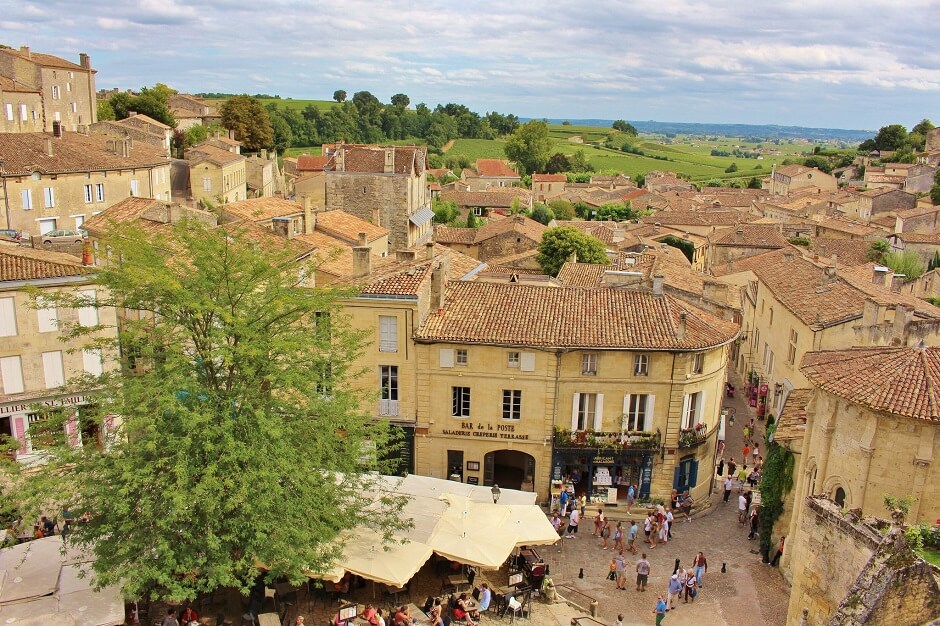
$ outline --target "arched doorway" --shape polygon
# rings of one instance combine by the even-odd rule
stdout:
[[[840,486],[835,490],[834,499],[835,503],[843,509],[845,505],[846,494],[845,490]]]
[[[484,485],[498,484],[502,487],[530,491],[534,491],[535,460],[532,456],[523,452],[512,450],[499,450],[488,453],[484,456]]]

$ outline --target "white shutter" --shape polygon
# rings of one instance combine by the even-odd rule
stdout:
[[[62,351],[42,352],[43,368],[46,388],[50,389],[63,386],[65,382],[62,357]]]
[[[652,425],[654,422],[655,394],[647,394],[646,415],[642,428],[638,429],[645,431],[652,430]]]
[[[630,430],[630,423],[629,414],[630,402],[631,394],[625,394],[623,401],[623,408],[621,420],[621,430]]]
[[[706,399],[706,394],[705,390],[699,391],[699,401],[696,408],[697,408],[695,418],[696,423],[701,423],[704,412],[704,408]]]
[[[379,316],[380,327],[379,350],[382,352],[397,352],[398,343],[397,332],[397,318],[393,316]]]
[[[32,209],[32,198],[30,189],[25,189],[21,191],[22,210],[28,210]]]
[[[594,419],[593,430],[598,432],[603,430],[603,406],[604,394],[596,394],[595,418]]]
[[[535,353],[531,352],[521,352],[520,359],[520,370],[526,372],[530,372],[535,370]]]
[[[17,330],[14,301],[13,297],[0,298],[0,336],[16,336]]]
[[[51,187],[45,187],[44,190],[45,208],[51,208],[55,206],[54,189]]]
[[[680,417],[680,428],[688,428],[687,421],[687,416],[689,408],[690,397],[689,394],[684,394],[683,400],[682,411]]]
[[[455,350],[453,349],[441,348],[439,352],[439,363],[441,368],[449,368],[454,367],[454,360]]]
[[[22,393],[24,390],[24,386],[20,356],[9,356],[7,357],[0,357],[0,378],[2,378],[2,388],[4,394],[11,394]]]
[[[83,368],[86,373],[96,376],[100,376],[103,372],[103,368],[102,349],[88,349],[86,350],[82,350],[83,362]]]
[[[580,394],[575,392],[573,395],[572,407],[571,422],[571,430],[574,431],[578,430],[578,413]]]
[[[92,327],[98,325],[99,322],[97,308],[92,305],[79,308],[78,312],[79,324],[85,327]],[[96,302],[96,292],[93,288],[88,290],[78,290],[79,297],[90,302]]]
[[[37,308],[38,326],[39,333],[58,331],[57,309],[54,306],[49,308]],[[48,304],[41,297],[37,301],[37,306],[44,307]]]

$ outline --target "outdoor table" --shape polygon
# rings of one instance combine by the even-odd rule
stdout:
[[[265,613],[258,615],[258,622],[259,626],[281,626],[279,617],[278,617],[277,613]]]
[[[461,574],[457,575],[451,575],[447,577],[448,584],[454,587],[457,593],[461,592],[460,591],[460,587],[464,584],[468,584],[468,581],[465,575]]]
[[[423,619],[427,620],[428,616],[421,607],[418,607],[415,603],[406,604],[406,608],[408,612],[413,618],[417,618],[419,621]]]

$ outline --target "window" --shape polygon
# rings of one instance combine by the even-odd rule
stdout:
[[[79,214],[81,215],[77,215],[71,216],[74,218],[75,222],[75,228],[77,229],[81,229],[83,225],[85,216],[83,215],[85,214]]]
[[[54,114],[54,121],[58,122],[61,121],[61,115],[59,111],[55,111]]]
[[[83,368],[86,373],[95,376],[100,376],[103,372],[103,366],[102,349],[89,349],[87,350],[82,350],[83,364]]]
[[[71,82],[67,82],[66,85],[66,90],[67,92],[71,92],[72,90],[72,86]],[[69,76],[69,78],[72,78],[72,74],[70,71]]]
[[[17,336],[17,327],[15,314],[14,297],[4,297],[0,299],[0,337],[13,336]]]
[[[697,482],[697,476],[698,462],[693,455],[681,458],[674,471],[674,484],[673,488],[680,494],[696,486]]]
[[[79,325],[85,327],[92,327],[97,326],[99,322],[98,313],[96,306],[96,292],[95,289],[83,290],[78,291],[78,296],[88,305],[78,308]]]
[[[14,105],[11,103],[6,103],[6,115],[7,121],[14,121]]]
[[[380,415],[387,416],[395,416],[399,415],[399,396],[398,373],[398,367],[390,365],[381,365],[380,370]]]
[[[331,324],[330,313],[326,311],[316,311],[314,314],[314,330],[316,335],[321,339],[328,339],[331,335],[331,330],[330,326]]]
[[[452,416],[457,417],[470,417],[470,387],[458,387],[456,386],[452,388]]]
[[[704,367],[704,353],[696,353],[692,355],[691,370],[692,374],[702,374]]]
[[[787,360],[788,364],[793,365],[795,364],[796,356],[797,352],[798,334],[795,329],[791,328],[790,332],[789,341],[788,355]]]
[[[601,430],[602,414],[603,394],[587,393],[575,393],[573,399],[572,422],[572,430],[587,430],[585,429]]]
[[[28,121],[28,112],[27,105],[25,104],[20,104],[20,115],[21,121]]]
[[[21,202],[23,210],[30,210],[33,208],[32,203],[32,197],[30,189],[25,189],[21,191]]]
[[[835,490],[834,497],[834,502],[841,508],[845,508],[846,491],[840,486]]]
[[[70,105],[70,109],[72,113],[77,113],[77,105],[75,102],[71,102]]]
[[[468,366],[468,349],[456,349],[456,365],[461,366]]]
[[[680,427],[683,429],[690,429],[700,422],[703,404],[703,396],[704,392],[700,391],[686,395],[682,415],[682,419]]]
[[[478,217],[483,217],[485,214],[485,209],[482,207],[473,207],[472,210],[473,214]]]
[[[503,390],[503,400],[502,415],[503,419],[516,420],[521,419],[521,404],[522,390]]]
[[[138,182],[135,178],[130,181],[130,195],[134,197],[138,197]]]
[[[773,326],[774,316],[774,310],[772,306],[769,309],[769,325]]]
[[[43,189],[44,195],[44,206],[47,208],[51,208],[55,206],[55,196],[53,187],[46,187]]]
[[[508,354],[508,358],[507,367],[512,368],[520,368],[520,353],[511,351]]]
[[[211,178],[209,177],[204,177],[203,180],[203,190],[207,192],[210,192],[212,187],[211,182]]]
[[[57,226],[57,220],[54,218],[48,218],[44,219],[40,219],[39,222],[40,234],[44,235],[54,230],[56,230]]]
[[[634,376],[648,376],[649,370],[649,355],[643,354],[639,354],[634,356]]]
[[[3,391],[4,394],[11,394],[22,393],[24,389],[21,361],[21,356],[14,356],[0,357],[0,379],[2,379]]]
[[[520,370],[524,372],[531,372],[535,370],[535,352],[522,352],[520,356],[521,356],[520,365]]]
[[[380,334],[379,341],[379,352],[398,352],[397,319],[395,316],[379,316],[379,330]]]
[[[61,351],[42,352],[42,359],[45,383],[45,387],[48,389],[62,387],[65,383],[62,355]]]
[[[654,406],[655,396],[647,394],[629,394],[625,396],[624,408],[625,430],[630,431],[644,431],[649,430]]]
[[[53,306],[46,308],[42,308],[47,306],[52,303],[46,302],[41,298],[37,298],[37,307],[38,327],[39,333],[50,332],[54,332],[58,330],[57,309]]]
[[[83,186],[84,194],[84,199],[85,203],[91,203],[93,200],[93,184],[86,184]]]
[[[60,91],[58,86],[54,85],[52,87],[52,98],[55,99],[59,99],[60,97]]]
[[[584,375],[596,375],[597,369],[597,355],[593,353],[586,353],[582,355],[581,373]]]
[[[105,189],[103,183],[96,183],[95,186],[95,196],[97,202],[105,202]]]
[[[316,365],[317,372],[316,391],[318,393],[325,397],[329,397],[332,393],[332,364],[328,361],[323,361]]]

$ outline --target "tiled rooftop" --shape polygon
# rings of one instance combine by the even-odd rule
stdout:
[[[170,162],[162,149],[142,142],[133,143],[129,156],[125,157],[108,150],[109,137],[98,135],[86,135],[78,133],[64,132],[61,137],[55,137],[50,133],[0,133],[0,158],[4,163],[4,171],[7,176],[29,175],[33,172],[48,174],[125,169],[166,165]],[[47,139],[51,141],[52,155],[46,154]]]
[[[358,244],[359,238],[359,233],[365,233],[368,242],[372,242],[389,234],[389,230],[371,223],[341,210],[316,212],[316,225],[315,229],[354,244]]]
[[[940,421],[940,347],[875,347],[806,353],[802,359],[801,370],[813,384],[827,392],[874,410],[899,416],[936,422]]]
[[[518,178],[519,174],[505,161],[500,159],[477,159],[475,168],[477,175],[483,177],[514,177]]]
[[[708,237],[711,244],[721,246],[743,246],[755,248],[779,248],[786,247],[789,243],[778,227],[771,225],[747,224],[741,224],[737,226],[717,231]]]
[[[223,211],[239,218],[256,222],[267,221],[277,217],[282,217],[304,213],[301,204],[286,199],[274,197],[264,197],[262,198],[253,198],[226,204],[221,207]]]
[[[0,281],[19,281],[56,278],[92,274],[95,268],[84,266],[78,258],[71,255],[38,249],[27,248],[22,246],[0,246]]]
[[[779,415],[774,433],[774,440],[781,441],[799,440],[803,438],[806,430],[805,426],[807,421],[806,408],[812,398],[813,390],[800,388],[791,390]]]
[[[738,332],[737,325],[709,314],[668,295],[658,296],[629,290],[538,287],[534,286],[467,282],[453,282],[448,285],[444,307],[430,315],[415,337],[420,341],[473,342],[514,346],[662,350],[689,350],[710,348],[730,341]],[[685,335],[679,337],[680,315],[685,313]]]

